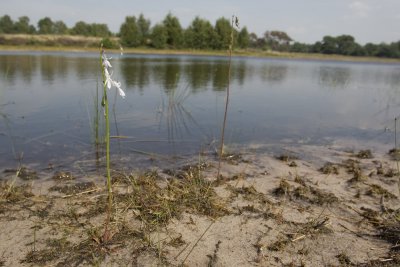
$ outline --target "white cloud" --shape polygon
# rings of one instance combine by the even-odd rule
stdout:
[[[371,7],[366,3],[362,1],[353,1],[349,6],[349,7],[352,12],[353,16],[360,18],[364,18],[368,17],[369,13],[369,12],[371,9]]]

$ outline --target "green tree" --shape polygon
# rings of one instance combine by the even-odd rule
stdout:
[[[322,42],[318,41],[316,43],[311,46],[311,51],[309,52],[316,53],[323,53],[321,52],[322,48]]]
[[[238,36],[238,46],[243,49],[249,48],[248,47],[250,43],[250,36],[246,27],[243,27],[239,33]]]
[[[290,52],[303,53],[309,53],[311,50],[311,46],[304,43],[296,42],[290,47]]]
[[[107,25],[105,24],[94,23],[90,24],[90,34],[91,36],[102,37],[107,37],[111,36],[111,33]]]
[[[66,24],[62,21],[55,21],[53,27],[54,25],[54,34],[61,34],[59,35],[67,34],[69,29],[68,28]]]
[[[40,19],[38,22],[38,33],[41,34],[53,34],[54,32],[54,26],[53,21],[48,17],[47,17]]]
[[[321,50],[320,48],[321,53],[326,54],[337,54],[338,50],[337,49],[338,47],[337,42],[335,37],[329,36],[324,36],[321,45]]]
[[[143,14],[140,14],[138,20],[137,19],[137,24],[139,31],[140,41],[140,45],[147,45],[148,43],[149,36],[150,32],[150,27],[151,23],[150,20],[146,19],[145,18]]]
[[[251,33],[249,36],[249,45],[251,48],[262,49],[266,49],[266,42],[264,38],[259,38],[255,33]]]
[[[216,49],[226,49],[229,47],[231,36],[230,38],[231,32],[231,24],[229,20],[225,18],[222,17],[217,20],[215,26],[216,38],[214,38],[214,42],[213,47]]]
[[[364,47],[365,54],[368,56],[376,56],[379,50],[379,45],[378,45],[371,43],[367,43]]]
[[[83,21],[78,21],[71,30],[71,34],[75,35],[90,36],[92,31],[91,27],[92,26]]]
[[[178,18],[169,13],[165,18],[163,21],[163,25],[166,31],[167,37],[167,45],[171,48],[180,48],[183,42],[183,31]]]
[[[121,42],[124,46],[131,47],[136,47],[140,45],[141,43],[141,36],[139,28],[137,24],[137,21],[135,16],[128,16],[125,18],[125,22],[121,25],[120,29],[120,33]]]
[[[289,50],[290,42],[293,41],[291,37],[285,32],[281,31],[269,31],[265,32],[264,37],[268,46],[273,50],[281,51],[285,51]]]
[[[34,26],[29,24],[30,20],[29,17],[25,16],[19,17],[19,19],[16,23],[15,21],[14,28],[16,33],[22,33],[31,34],[35,32],[35,30]]]
[[[214,36],[214,31],[213,27],[209,21],[196,17],[188,28],[184,33],[185,45],[190,48],[197,49],[208,49],[212,47],[212,40]]]
[[[0,18],[0,33],[13,33],[14,31],[14,23],[10,16],[9,15],[5,15]]]
[[[350,35],[341,35],[336,37],[337,51],[338,54],[347,55],[355,55],[357,51],[356,50],[358,49],[358,45],[355,41],[354,37]]]
[[[157,24],[153,27],[151,35],[151,44],[154,48],[161,49],[165,48],[167,46],[168,34],[166,28],[161,24]]]
[[[379,57],[392,58],[396,58],[400,57],[400,53],[399,48],[397,43],[385,44],[387,43],[382,43],[378,45],[378,49],[376,53],[376,56]]]

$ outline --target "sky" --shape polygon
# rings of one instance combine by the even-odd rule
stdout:
[[[186,28],[196,16],[209,20],[213,25],[218,18],[223,17],[229,18],[233,15],[238,16],[241,27],[246,26],[248,30],[262,36],[265,31],[277,30],[284,31],[295,41],[307,43],[314,43],[321,40],[326,35],[337,36],[343,34],[353,35],[358,43],[363,44],[370,42],[375,43],[400,41],[400,0],[194,0],[63,0],[0,0],[1,6],[0,16],[7,14],[15,21],[18,17],[26,15],[31,19],[31,23],[36,26],[39,19],[48,16],[54,21],[62,20],[71,28],[77,21],[84,21],[88,23],[106,23],[112,32],[117,32],[127,16],[138,16],[142,12],[146,18],[151,20],[152,25],[161,22],[169,12],[178,17],[182,26]]]

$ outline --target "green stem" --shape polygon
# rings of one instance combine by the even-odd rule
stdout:
[[[107,93],[107,87],[105,81],[106,80],[103,63],[102,60],[102,50],[100,56],[100,61],[102,68],[103,85],[103,89],[104,89],[102,102],[105,112],[105,125],[106,129],[105,133],[106,151],[106,163],[107,181],[108,201],[107,220],[107,224],[110,222],[113,201],[113,197],[110,168],[110,134],[109,111],[109,107]],[[106,227],[107,230],[107,225]]]
[[[108,199],[108,215],[109,217],[112,209],[112,186],[111,182],[110,165],[110,134],[109,113],[109,106],[107,98],[107,90],[105,86],[104,88],[104,94],[105,114],[106,134],[106,159],[107,179]]]
[[[97,81],[96,91],[95,106],[95,117],[94,121],[95,131],[95,145],[97,146],[99,143],[99,86]]]

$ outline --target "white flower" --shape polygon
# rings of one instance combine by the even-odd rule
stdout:
[[[104,74],[105,78],[104,85],[106,85],[109,90],[113,86],[117,88],[119,93],[122,98],[125,98],[125,93],[122,89],[121,87],[121,83],[112,79],[112,72],[111,75],[108,69],[112,67],[109,61],[111,58],[107,58],[107,57],[103,50],[102,59],[102,61],[104,70]]]
[[[106,78],[105,83],[107,85],[108,89],[110,89],[112,85],[113,81],[110,74],[109,73],[107,68],[105,66],[104,70],[105,78]]]
[[[112,66],[109,61],[110,58],[111,60],[111,57],[109,58],[108,59],[104,52],[103,53],[102,58],[103,64],[105,68],[111,68]]]
[[[115,87],[118,89],[119,93],[122,98],[125,98],[125,94],[121,87],[121,83],[117,81],[113,81],[112,79],[112,83],[114,86]]]

